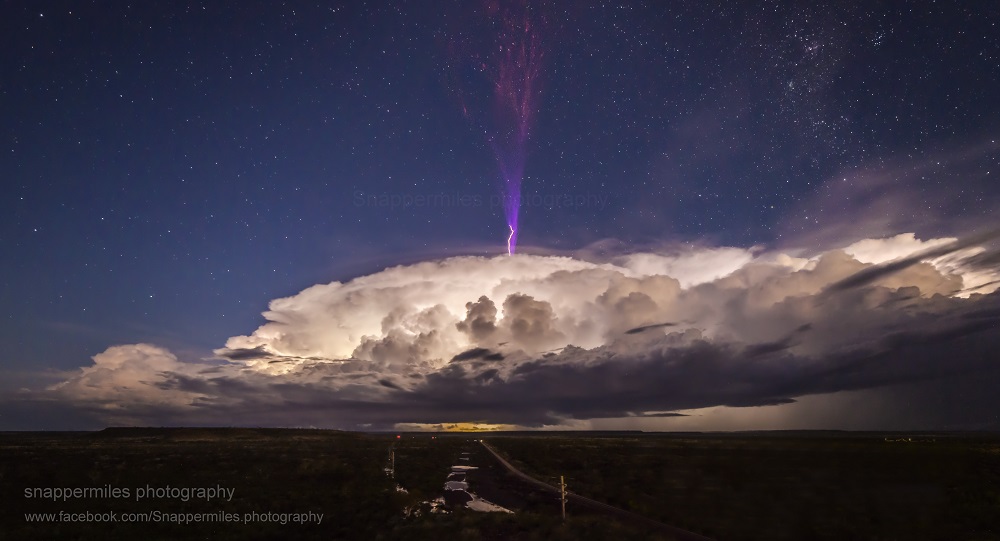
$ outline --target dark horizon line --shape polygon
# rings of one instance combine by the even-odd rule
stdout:
[[[631,429],[573,430],[469,430],[450,431],[442,430],[349,430],[330,428],[279,426],[219,426],[107,426],[101,429],[85,430],[0,430],[0,435],[25,434],[94,434],[112,432],[193,430],[197,431],[238,430],[293,431],[330,432],[379,435],[404,434],[447,434],[451,435],[472,434],[488,434],[507,435],[518,434],[632,434],[655,435],[722,435],[815,434],[898,435],[902,434],[924,436],[974,434],[1000,436],[1000,429],[959,429],[937,430],[929,429],[907,430],[894,429],[880,430],[812,429],[718,430],[702,430],[652,431]]]

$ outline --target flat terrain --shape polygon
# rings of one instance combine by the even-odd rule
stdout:
[[[1000,539],[1000,439],[994,435],[946,434],[776,433],[666,435],[644,434],[597,436],[584,434],[538,436],[490,437],[486,440],[519,469],[542,480],[556,480],[564,474],[571,491],[677,527],[722,540],[873,539]]]
[[[24,540],[39,539],[101,540],[212,539],[436,540],[503,540],[650,539],[642,529],[629,528],[603,516],[580,515],[563,524],[557,514],[557,504],[550,495],[540,494],[508,478],[500,467],[471,436],[437,438],[430,435],[372,435],[320,430],[252,429],[126,428],[87,433],[0,433],[0,539]],[[511,507],[517,513],[480,513],[459,506],[446,513],[431,513],[429,501],[444,496],[444,480],[463,452],[478,469],[469,473],[470,490],[496,504]],[[232,498],[200,499],[192,496],[186,500],[168,495],[136,498],[138,489],[220,487],[234,492]],[[129,490],[128,497],[104,495],[77,497],[26,496],[25,490],[90,488]],[[156,520],[124,522],[125,514],[160,514]],[[322,522],[294,523],[293,515],[323,514]],[[386,474],[390,447],[395,450],[396,479]],[[86,513],[97,515],[115,513],[116,521],[86,519]],[[59,512],[75,515],[72,523],[58,517]],[[397,491],[397,482],[408,492]],[[188,517],[180,524],[174,518]]]
[[[2,531],[11,539],[182,539],[199,537],[217,539],[277,539],[290,536],[308,539],[373,538],[379,527],[393,518],[395,505],[378,457],[383,456],[387,443],[359,435],[331,431],[228,429],[113,429],[95,433],[24,433],[0,435],[0,484],[5,505]],[[62,511],[73,513],[141,512],[186,513],[234,513],[240,518],[238,522],[203,522],[184,524],[165,522],[27,522],[25,513],[56,513]],[[129,488],[128,498],[100,497],[60,499],[25,498],[24,488],[69,487],[106,487]],[[160,497],[136,499],[138,488],[165,487],[222,487],[235,490],[231,500]],[[325,513],[321,524],[294,524],[265,521],[242,522],[246,513],[309,513]]]
[[[837,433],[695,434],[587,433],[428,434],[361,434],[319,430],[179,429],[113,429],[89,433],[0,433],[0,539],[424,539],[489,540],[668,539],[663,534],[570,504],[566,523],[559,518],[559,503],[553,495],[513,477],[476,440],[484,439],[523,472],[553,484],[564,474],[570,489],[578,494],[719,540],[782,539],[1000,539],[1000,437],[973,434],[903,435]],[[434,500],[444,500],[444,482],[455,465],[473,466],[465,477],[469,492],[515,513],[476,513],[454,498],[444,514]],[[160,495],[137,497],[138,488],[220,488],[233,491],[232,499]],[[88,488],[130,490],[127,497],[98,494],[55,498],[32,490]],[[115,513],[117,521],[67,521],[43,514]],[[160,513],[158,520],[123,522],[123,515]],[[390,449],[395,456],[395,471],[388,476]]]

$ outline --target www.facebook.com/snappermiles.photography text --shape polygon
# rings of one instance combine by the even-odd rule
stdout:
[[[214,510],[196,512],[189,510],[154,509],[138,511],[78,509],[24,512],[24,521],[34,523],[138,523],[142,522],[183,524],[202,523],[273,523],[282,525],[291,524],[322,524],[324,513],[312,511],[296,512]],[[173,486],[116,486],[108,485],[93,487],[26,487],[23,491],[24,500],[39,502],[75,503],[88,502],[97,506],[120,500],[136,502],[158,502],[169,501],[190,502],[199,501],[208,503],[233,501],[236,489],[219,485],[203,487]]]

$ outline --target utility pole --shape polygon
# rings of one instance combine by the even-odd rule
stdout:
[[[393,479],[394,477],[394,450],[390,448],[390,474]]]
[[[566,489],[565,485],[564,476],[560,475],[561,494],[562,516],[564,522],[566,518]]]

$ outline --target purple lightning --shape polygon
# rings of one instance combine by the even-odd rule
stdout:
[[[511,232],[508,238],[508,253],[513,254],[516,250],[521,192],[527,154],[527,146],[540,94],[539,77],[542,65],[543,53],[537,24],[533,23],[531,10],[525,1],[489,2],[486,7],[490,29],[495,32],[485,54],[476,56],[476,70],[486,74],[491,84],[492,95],[491,112],[480,126],[498,164],[505,218]],[[470,109],[461,90],[459,94],[463,115],[473,121]],[[546,19],[539,17],[537,21],[544,23]]]

